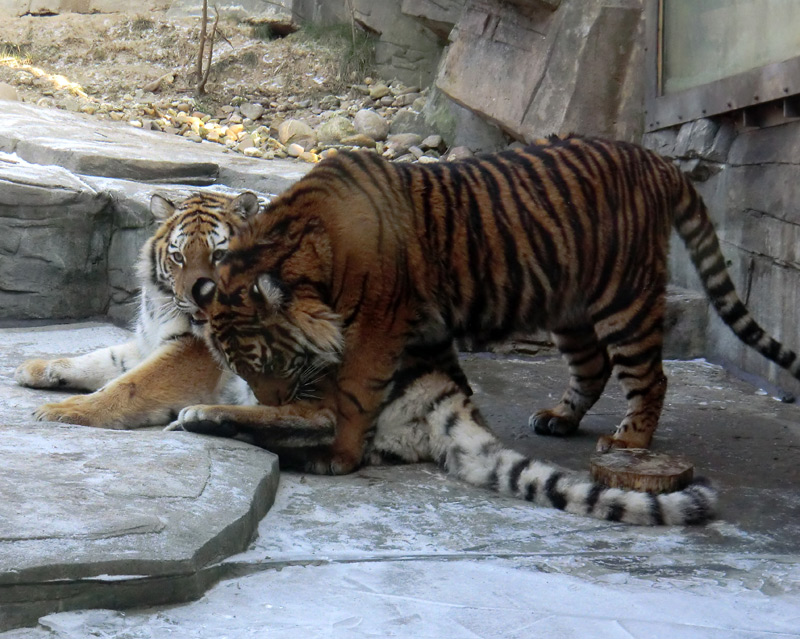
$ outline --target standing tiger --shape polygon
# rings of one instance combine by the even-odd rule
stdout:
[[[572,136],[540,142],[526,148],[455,162],[422,165],[392,164],[369,152],[342,153],[325,160],[238,231],[212,279],[198,280],[193,293],[208,322],[208,344],[253,390],[264,403],[275,404],[271,378],[278,377],[291,389],[309,368],[327,369],[318,396],[285,407],[295,417],[310,419],[323,413],[336,416],[335,441],[305,455],[304,466],[314,472],[347,473],[362,463],[368,436],[372,434],[387,389],[404,358],[439,351],[461,335],[498,340],[515,330],[549,329],[570,367],[570,384],[557,406],[534,414],[529,422],[539,434],[572,434],[615,370],[627,398],[627,412],[613,435],[602,437],[597,447],[648,447],[658,423],[667,386],[661,363],[669,233],[673,226],[687,246],[714,307],[739,338],[798,377],[800,369],[796,356],[769,336],[754,321],[734,290],[708,212],[692,184],[676,167],[654,153],[628,143]],[[177,420],[186,428],[240,420],[220,406],[187,408]],[[523,466],[498,464],[496,481],[519,486]],[[277,407],[262,423],[280,415],[284,407]]]
[[[221,370],[195,332],[191,315],[198,310],[191,296],[191,287],[198,277],[209,275],[226,248],[234,228],[259,210],[258,197],[248,192],[237,197],[207,192],[196,194],[176,204],[157,194],[151,198],[151,213],[162,223],[141,250],[138,269],[141,292],[134,340],[75,357],[50,360],[29,360],[20,365],[14,376],[20,385],[38,388],[67,388],[94,392],[43,405],[35,413],[38,419],[120,429],[167,423],[185,406],[208,400],[230,403],[255,402],[245,383],[229,372]]]

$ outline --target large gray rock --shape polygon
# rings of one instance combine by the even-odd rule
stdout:
[[[23,159],[34,164],[57,165],[79,174],[163,183],[177,183],[193,185],[225,184],[231,176],[221,169],[222,165],[234,165],[236,176],[244,172],[271,174],[272,192],[278,192],[288,187],[302,170],[293,162],[274,160],[270,162],[226,154],[221,146],[213,143],[195,143],[181,137],[140,129],[121,123],[104,121],[81,114],[42,108],[21,102],[1,101],[0,106],[0,151],[13,152]],[[289,173],[285,179],[281,175],[283,171]]]
[[[48,110],[21,103],[3,102],[0,123],[0,148],[15,153],[0,153],[0,320],[51,318],[75,319],[106,315],[119,322],[129,322],[136,312],[138,283],[133,269],[140,247],[156,226],[148,207],[151,195],[158,190],[177,200],[209,183],[214,191],[249,189],[268,197],[280,192],[305,174],[311,165],[280,160],[266,161],[220,152],[218,145],[192,143],[176,136],[168,136],[60,111]]]
[[[240,441],[157,431],[116,431],[49,423],[31,423],[31,411],[42,402],[62,400],[65,393],[24,388],[13,383],[13,370],[23,359],[79,354],[130,339],[130,333],[106,324],[89,323],[77,325],[19,329],[0,329],[0,485],[0,632],[19,625],[32,625],[41,615],[56,611],[90,607],[124,607],[184,601],[198,597],[217,577],[215,563],[246,548],[253,538],[258,522],[273,503],[278,483],[277,457]]]
[[[581,132],[635,140],[640,134],[643,126],[641,80],[642,48],[640,38],[641,2],[630,0],[611,4],[600,0],[563,0],[555,12],[552,3],[536,2],[505,3],[498,0],[474,0],[468,3],[450,37],[452,41],[438,70],[436,85],[452,99],[521,138],[529,139],[553,133]]]
[[[214,15],[214,11],[218,10],[222,16],[231,19],[253,21],[292,21],[292,10],[296,0],[222,0],[209,4],[209,14]],[[167,12],[167,18],[199,18],[202,14],[202,0],[174,0]]]
[[[0,318],[69,318],[99,315],[105,313],[107,298],[107,247],[111,233],[111,213],[108,196],[99,192],[66,170],[59,167],[30,165],[5,154],[0,154]]]
[[[64,13],[114,13],[130,11],[131,6],[128,0],[0,0],[0,15],[21,16],[26,14],[41,15],[48,15]],[[170,3],[166,0],[141,0],[136,3],[136,11],[142,13],[153,10],[164,10]]]
[[[466,0],[403,0],[401,9],[403,14],[413,17],[421,21],[425,26],[436,34],[441,40],[446,41],[450,32],[457,21],[466,3]]]
[[[114,431],[48,424],[4,425],[0,448],[0,489],[4,514],[0,521],[0,631],[31,622],[51,611],[88,607],[147,605],[185,601],[199,596],[204,590],[203,568],[248,546],[258,522],[272,503],[278,483],[277,457],[238,441],[180,434]]]

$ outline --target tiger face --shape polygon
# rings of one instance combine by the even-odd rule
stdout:
[[[259,211],[258,197],[253,193],[247,192],[235,197],[212,193],[197,193],[177,203],[173,202],[158,194],[152,195],[150,209],[156,219],[164,222],[149,241],[139,266],[140,276],[172,300],[176,311],[190,316],[192,323],[198,325],[204,321],[192,296],[192,288],[199,279],[210,277],[223,255],[236,228]]]
[[[344,340],[340,318],[322,303],[304,297],[278,279],[264,272],[253,276],[249,273],[232,274],[230,260],[226,255],[221,261],[217,271],[217,282],[207,277],[197,281],[193,291],[194,300],[207,322],[204,332],[205,341],[221,362],[247,381],[261,403],[273,405],[310,397],[318,382],[340,363]]]

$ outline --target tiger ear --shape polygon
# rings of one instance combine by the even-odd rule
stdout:
[[[284,307],[288,301],[289,295],[284,284],[278,280],[265,273],[259,275],[254,286],[254,291],[264,302],[267,307],[272,310],[277,311]]]
[[[246,191],[234,199],[234,209],[239,215],[245,219],[252,217],[258,213],[260,209],[260,205],[258,197],[254,192]]]
[[[150,205],[150,211],[157,220],[163,221],[169,218],[174,213],[175,209],[175,204],[165,197],[156,193],[151,196]]]

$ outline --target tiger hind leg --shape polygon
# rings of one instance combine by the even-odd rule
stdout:
[[[658,424],[665,398],[667,383],[662,364],[664,298],[654,286],[648,294],[641,297],[641,302],[619,311],[609,318],[596,324],[597,334],[607,345],[613,368],[627,400],[627,412],[613,435],[601,437],[597,445],[598,451],[605,451],[612,447],[625,448],[648,448]]]
[[[538,435],[570,436],[578,429],[580,421],[586,413],[596,402],[602,393],[611,373],[611,365],[608,353],[599,341],[593,326],[588,323],[579,326],[555,330],[552,334],[554,342],[568,363],[570,374],[569,386],[556,406],[550,409],[539,411],[530,417],[529,424]]]

